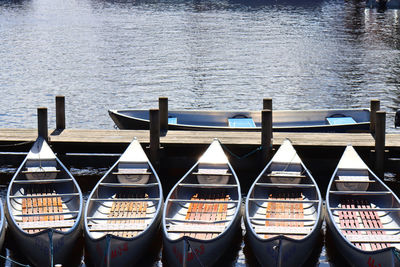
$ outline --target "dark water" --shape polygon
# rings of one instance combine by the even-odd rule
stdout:
[[[111,108],[156,108],[159,95],[170,97],[170,109],[261,109],[263,97],[272,97],[275,109],[348,108],[368,107],[370,99],[380,99],[382,108],[388,112],[387,129],[393,132],[393,112],[400,107],[400,14],[398,10],[379,12],[375,9],[364,9],[364,1],[350,0],[183,0],[143,0],[133,1],[79,0],[0,0],[0,127],[36,127],[36,108],[42,106],[49,107],[49,124],[54,126],[54,96],[66,95],[67,128],[97,128],[112,129],[113,123],[106,111]],[[237,241],[232,254],[227,256],[228,261],[233,257],[233,266],[257,265],[243,242]],[[328,265],[328,254],[322,241],[307,265]],[[163,265],[160,260],[155,265]]]
[[[0,127],[36,127],[36,108],[43,106],[49,107],[49,124],[54,126],[54,96],[66,95],[67,128],[110,128],[114,126],[106,111],[111,108],[156,108],[159,95],[169,97],[171,109],[261,109],[263,97],[272,97],[276,109],[347,108],[368,107],[371,98],[381,99],[382,108],[389,112],[387,126],[393,131],[393,112],[400,107],[400,39],[399,10],[379,12],[375,9],[366,9],[362,0],[127,0],[114,1],[102,0],[0,0]]]

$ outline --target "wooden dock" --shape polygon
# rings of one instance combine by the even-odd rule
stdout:
[[[150,140],[150,133],[146,130],[102,130],[80,129],[65,129],[60,131],[54,130],[49,130],[49,142],[54,145],[64,145],[73,147],[76,145],[88,146],[97,145],[101,147],[109,145],[128,145],[135,136],[143,144],[149,144]],[[352,144],[353,146],[373,149],[375,145],[375,140],[372,134],[368,133],[292,133],[274,132],[272,142],[273,146],[279,146],[285,138],[289,138],[295,146],[310,147],[344,147],[348,144]],[[214,138],[218,138],[224,145],[257,146],[261,145],[261,132],[221,132],[215,131],[211,132],[203,131],[169,131],[166,135],[160,137],[160,145],[165,146],[209,145]],[[0,151],[11,151],[20,144],[34,142],[38,136],[37,129],[6,129],[0,129]],[[392,133],[394,134],[386,134],[386,149],[400,149],[400,134]]]

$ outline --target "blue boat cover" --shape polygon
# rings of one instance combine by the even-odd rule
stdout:
[[[168,117],[168,124],[177,124],[177,117]]]
[[[354,124],[357,122],[351,117],[327,117],[326,119],[330,125],[337,125],[350,124]]]
[[[229,126],[230,127],[238,127],[242,128],[246,127],[249,128],[256,127],[256,126],[252,118],[228,118]]]

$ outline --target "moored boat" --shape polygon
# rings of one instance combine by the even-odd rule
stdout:
[[[362,265],[371,266],[400,266],[400,203],[398,198],[368,167],[363,161],[352,146],[348,144],[331,178],[326,195],[327,225],[332,235],[333,243],[336,248],[351,266],[358,266]]]
[[[39,137],[16,172],[10,183],[7,193],[6,215],[11,234],[20,252],[35,266],[52,266],[56,264],[68,265],[72,259],[77,257],[75,249],[78,245],[78,240],[82,234],[82,228],[81,221],[83,209],[82,193],[75,179],[56,156],[43,138]]]
[[[286,139],[270,161],[262,171],[251,187],[246,199],[245,212],[246,239],[258,261],[263,266],[301,266],[311,254],[321,234],[322,217],[322,199],[317,185],[310,173],[297,154],[290,141]]]
[[[273,110],[273,130],[283,132],[369,132],[370,112],[368,109],[327,109],[325,110]],[[168,130],[190,130],[213,131],[260,131],[261,127],[261,111],[217,111],[195,110],[168,111]],[[120,129],[149,129],[149,110],[109,110],[109,114],[116,126]]]
[[[143,150],[139,141],[135,138],[118,160],[100,180],[91,193],[86,205],[84,218],[85,240],[88,259],[94,266],[132,266],[136,264],[146,256],[150,246],[159,232],[160,227],[163,199],[162,187],[158,176]]]
[[[163,255],[170,266],[212,266],[225,252],[234,238],[240,230],[240,218],[241,194],[238,179],[223,150],[218,140],[214,140],[199,160],[183,177],[173,188],[166,199],[163,215]]]

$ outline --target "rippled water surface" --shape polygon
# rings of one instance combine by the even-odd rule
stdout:
[[[67,128],[95,128],[112,129],[113,123],[106,111],[112,108],[156,108],[159,95],[169,97],[170,109],[261,109],[263,97],[272,97],[275,109],[348,108],[369,107],[369,99],[380,98],[382,108],[388,112],[387,127],[392,132],[394,111],[400,108],[400,22],[398,10],[378,11],[374,9],[364,9],[364,1],[348,0],[292,0],[143,0],[133,1],[79,0],[0,0],[0,127],[36,127],[36,109],[42,106],[49,107],[49,124],[54,126],[54,99],[56,95],[66,95]],[[328,265],[325,246],[316,247],[316,259],[311,264]],[[242,266],[251,263],[251,258],[245,258],[246,247],[242,244],[235,265]]]
[[[106,111],[111,108],[148,108],[157,107],[158,96],[169,96],[171,109],[261,109],[263,97],[272,97],[276,109],[345,108],[369,107],[369,99],[380,98],[382,107],[389,112],[387,125],[392,128],[394,111],[400,107],[400,31],[398,9],[379,12],[374,9],[365,9],[362,1],[302,0],[298,1],[242,0],[161,0],[117,1],[91,0],[21,0],[2,1],[0,7],[0,127],[36,127],[36,108],[43,106],[49,107],[49,124],[54,125],[54,96],[66,95],[67,128],[113,128],[113,123]]]

